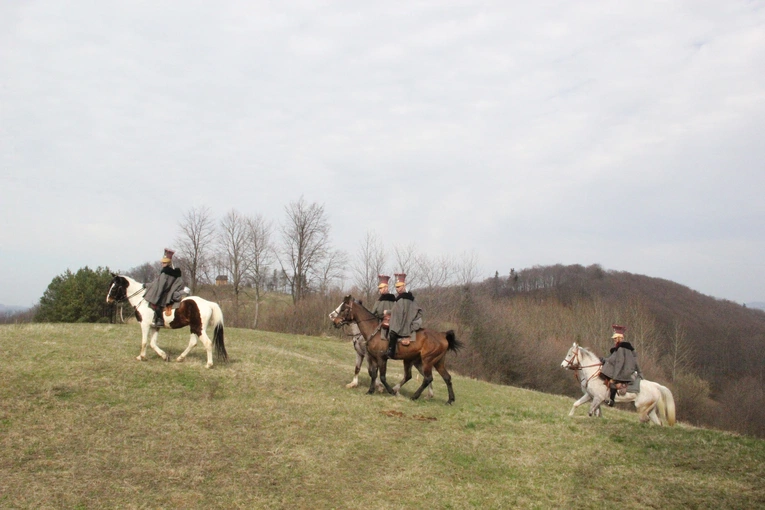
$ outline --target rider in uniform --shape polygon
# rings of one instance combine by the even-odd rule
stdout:
[[[147,287],[147,291],[144,297],[156,314],[152,326],[159,328],[165,326],[162,312],[164,308],[175,301],[180,301],[180,293],[184,286],[180,268],[174,268],[172,264],[172,258],[175,252],[166,248],[164,251],[164,255],[161,260],[162,268],[158,278]]]
[[[611,380],[610,385],[610,398],[605,403],[609,406],[613,407],[618,387],[624,388],[635,379],[635,373],[642,378],[642,373],[638,365],[634,347],[628,342],[624,340],[624,335],[626,327],[619,325],[612,325],[614,331],[612,338],[614,341],[614,347],[610,349],[610,357],[601,360],[603,364],[601,371],[602,374]]]
[[[396,281],[395,288],[397,293],[396,300],[391,311],[390,325],[389,330],[389,347],[385,357],[391,359],[395,358],[396,345],[399,339],[403,339],[408,337],[422,327],[422,311],[416,303],[413,294],[406,291],[405,273],[395,273]]]
[[[381,324],[381,334],[383,339],[388,339],[388,335],[391,311],[395,303],[396,299],[393,294],[389,292],[389,288],[388,283],[391,276],[383,275],[378,275],[378,287],[379,297],[375,303],[371,311],[375,317],[382,321]]]

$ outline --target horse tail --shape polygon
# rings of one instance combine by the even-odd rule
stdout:
[[[214,328],[213,343],[216,351],[216,355],[223,361],[227,362],[228,358],[224,341],[224,330],[223,315],[220,307],[217,303],[211,302],[212,311],[211,322]]]
[[[676,422],[676,418],[675,414],[676,412],[674,399],[672,394],[670,390],[664,386],[660,385],[659,384],[659,388],[662,395],[662,399],[666,412],[667,422],[669,426],[674,426]]]
[[[445,333],[448,344],[448,349],[457,353],[460,349],[464,347],[464,344],[457,339],[454,330],[450,330]]]

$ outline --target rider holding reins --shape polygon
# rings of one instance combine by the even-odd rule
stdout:
[[[627,385],[635,380],[635,373],[642,379],[642,373],[638,365],[634,347],[628,342],[624,340],[624,335],[626,327],[619,325],[612,325],[614,332],[612,338],[614,341],[614,346],[610,351],[610,356],[606,359],[601,359],[603,365],[600,372],[605,376],[610,379],[610,398],[605,403],[609,406],[613,407],[616,394],[618,389],[625,389]]]
[[[395,273],[396,281],[395,287],[397,294],[396,300],[391,311],[389,334],[389,347],[385,357],[390,359],[394,359],[398,340],[408,337],[418,330],[422,328],[422,309],[415,303],[413,294],[407,291],[405,282],[406,274],[402,273]]]

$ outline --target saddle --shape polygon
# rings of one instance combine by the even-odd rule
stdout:
[[[612,379],[602,376],[605,380],[605,383],[608,388],[616,388],[619,395],[622,396],[626,395],[626,393],[640,393],[640,385],[641,377],[635,377],[635,379],[629,382],[616,381]]]

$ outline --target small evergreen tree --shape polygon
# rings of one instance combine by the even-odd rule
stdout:
[[[106,296],[112,276],[108,268],[98,267],[95,271],[90,269],[86,266],[73,273],[69,270],[62,274],[54,277],[40,300],[39,309],[35,318],[38,322],[109,322],[115,307],[106,303]]]

